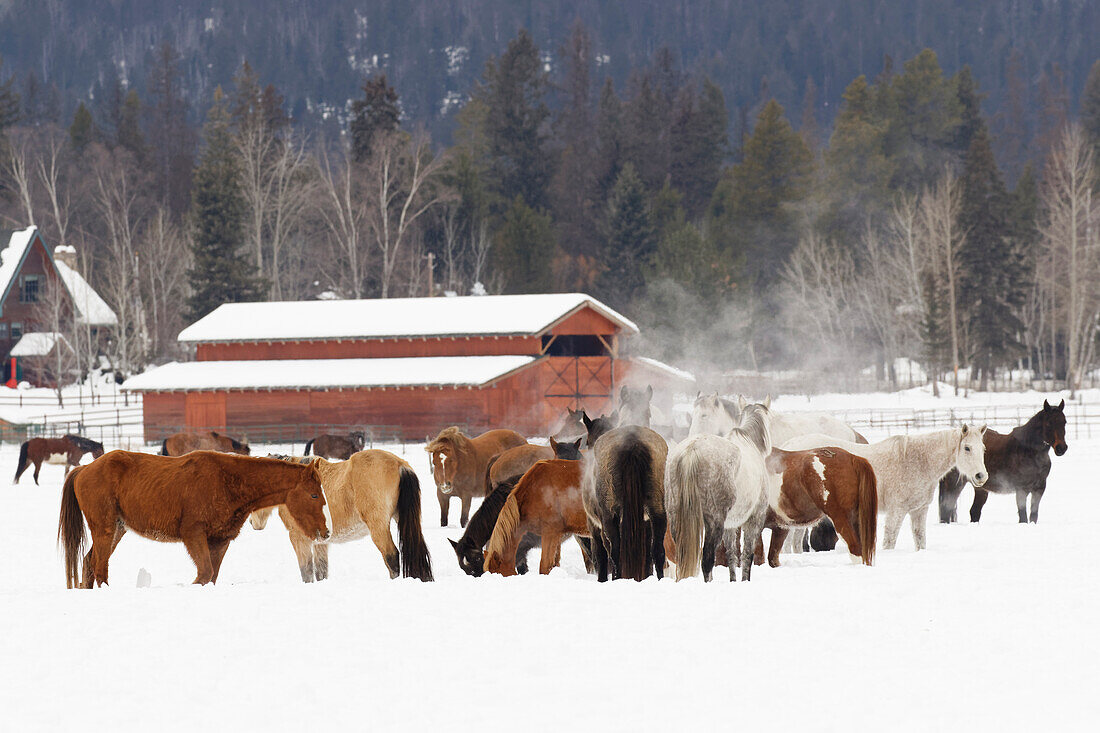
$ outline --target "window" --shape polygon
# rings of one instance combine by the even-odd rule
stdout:
[[[21,303],[37,303],[39,298],[40,275],[25,275],[21,277],[20,300]]]
[[[0,323],[0,340],[8,340],[8,323]]]
[[[11,323],[11,340],[16,342],[20,339],[23,334],[23,323]]]

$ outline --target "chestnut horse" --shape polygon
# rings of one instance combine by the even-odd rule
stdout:
[[[521,477],[503,505],[485,552],[484,571],[508,576],[517,575],[516,558],[521,542],[526,535],[533,534],[541,537],[540,574],[548,574],[558,561],[562,541],[570,535],[588,536],[588,525],[580,490],[582,469],[580,461],[555,459],[538,461]]]
[[[305,446],[303,453],[308,456],[312,450],[314,455],[331,460],[347,460],[354,453],[363,450],[365,443],[365,435],[361,432],[355,432],[345,436],[326,434],[320,435],[308,441]]]
[[[331,538],[325,543],[316,543],[298,527],[285,506],[278,506],[279,517],[288,530],[303,582],[319,581],[328,578],[328,544],[352,541],[369,535],[382,556],[392,580],[400,574],[426,581],[433,581],[430,556],[421,529],[421,497],[419,480],[411,466],[398,456],[383,450],[358,451],[345,461],[330,462],[322,458],[281,457],[287,461],[307,462],[315,468],[324,485],[333,521]],[[250,520],[254,528],[262,530],[272,509],[255,512]],[[396,520],[400,549],[394,544],[390,527],[391,520]]]
[[[490,459],[486,476],[486,497],[500,484],[511,478],[517,479],[539,460],[546,460],[557,458],[580,460],[580,448],[583,438],[579,438],[572,442],[558,442],[551,436],[549,446],[526,444],[511,448]]]
[[[528,445],[509,449],[490,462],[489,476],[497,475],[494,471],[497,465],[511,453],[529,448],[539,448],[538,457],[518,472],[514,470],[508,475],[493,480],[492,489],[472,516],[459,541],[449,540],[456,553],[460,568],[469,575],[477,577],[483,574],[484,562],[483,547],[489,540],[501,510],[509,494],[520,477],[539,460],[560,459],[579,461],[581,457],[579,446],[582,438],[570,443],[559,443],[551,437],[549,453],[545,447]],[[518,572],[524,575],[527,571],[526,556],[530,549],[540,543],[537,535],[527,535],[521,541],[515,561]],[[513,469],[520,468],[519,462],[512,464]],[[500,474],[506,473],[502,468]]]
[[[847,545],[852,558],[871,566],[873,562],[876,539],[878,502],[876,477],[870,463],[865,459],[838,448],[819,448],[814,450],[794,451],[774,449],[765,461],[770,473],[769,506],[775,517],[777,528],[773,530],[768,561],[773,568],[779,565],[779,551],[790,527],[809,527],[816,524],[823,516],[827,516]]]
[[[61,438],[33,438],[24,442],[21,446],[14,483],[18,484],[21,476],[32,462],[35,468],[33,477],[37,486],[41,463],[64,463],[66,467],[65,476],[73,468],[79,466],[81,459],[85,453],[91,452],[94,458],[98,458],[104,454],[103,444],[75,435],[67,434]]]
[[[196,450],[208,450],[226,453],[234,453],[242,455],[250,455],[249,445],[213,431],[199,433],[182,432],[171,435],[163,441],[160,456],[181,456]]]
[[[426,445],[425,450],[430,453],[441,513],[441,526],[447,526],[450,500],[453,496],[461,500],[460,526],[464,528],[468,520],[472,499],[486,494],[485,479],[489,461],[509,448],[526,444],[526,439],[515,431],[503,429],[491,430],[474,438],[467,437],[458,427],[451,426],[441,431],[438,436]]]
[[[202,450],[180,457],[166,457],[118,450],[71,472],[64,482],[57,538],[64,548],[67,586],[89,588],[108,583],[108,560],[127,529],[157,541],[182,541],[197,568],[196,584],[215,583],[226,551],[252,510],[284,504],[301,530],[313,539],[327,539],[333,527],[319,476],[314,468],[266,458],[253,458]],[[92,547],[85,556],[82,574],[79,557],[85,543],[85,518],[92,536]]]

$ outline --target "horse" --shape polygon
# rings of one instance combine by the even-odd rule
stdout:
[[[366,450],[355,453],[345,461],[331,462],[323,458],[282,457],[290,461],[308,461],[315,469],[324,485],[332,516],[332,535],[326,543],[315,543],[299,529],[285,507],[278,506],[279,517],[288,530],[290,541],[296,555],[303,582],[321,581],[328,577],[328,544],[357,540],[369,534],[382,556],[391,579],[401,575],[427,582],[433,580],[430,557],[421,527],[421,494],[419,480],[409,463],[384,450]],[[251,520],[253,528],[262,529],[272,509],[265,509],[254,514]],[[396,519],[400,549],[393,543],[390,521]]]
[[[551,431],[552,437],[558,441],[565,442],[570,442],[579,437],[582,438],[586,435],[587,431],[583,423],[582,415],[584,415],[584,409],[573,410],[566,407],[566,416],[564,416],[556,429]]]
[[[582,468],[580,461],[560,459],[538,461],[519,479],[503,505],[484,554],[484,571],[509,576],[518,574],[516,559],[523,540],[532,534],[541,538],[540,574],[548,574],[559,561],[562,541],[569,536],[588,536],[588,524],[580,491]]]
[[[72,468],[79,466],[80,461],[85,453],[92,453],[94,458],[98,458],[104,454],[103,444],[72,434],[67,434],[60,438],[32,438],[21,444],[14,484],[18,484],[21,476],[33,461],[34,467],[33,479],[37,486],[41,466],[43,462],[54,464],[62,463],[66,466],[65,475],[67,476]]]
[[[742,404],[738,422],[726,437],[703,434],[689,437],[673,449],[669,457],[665,485],[671,535],[676,549],[676,579],[680,580],[694,576],[701,567],[705,582],[711,581],[717,545],[721,541],[725,548],[731,581],[736,581],[735,567],[740,564],[742,581],[750,581],[753,551],[763,528],[768,507],[769,475],[764,461],[772,447],[769,430],[770,412],[765,404]],[[737,531],[745,533],[745,553],[739,553]]]
[[[653,430],[638,426],[622,426],[609,431],[597,439],[583,462],[582,496],[599,582],[608,580],[609,563],[612,577],[642,580],[655,568],[658,578],[662,578],[665,558],[663,543],[667,520],[664,505],[664,475],[668,449],[665,440]]]
[[[1022,425],[1005,434],[989,430],[984,434],[985,461],[988,472],[986,483],[974,491],[974,499],[970,512],[971,522],[978,523],[982,509],[990,493],[1015,493],[1019,523],[1037,522],[1039,504],[1043,495],[1051,465],[1049,451],[1052,447],[1056,456],[1063,456],[1068,449],[1065,437],[1064,399],[1057,407],[1052,407],[1045,399],[1043,409]],[[954,469],[941,480],[939,492],[939,514],[941,523],[955,522],[958,497],[969,478]],[[1031,495],[1031,510],[1027,512],[1027,496]]]
[[[197,569],[195,584],[215,583],[228,545],[237,535],[251,511],[283,504],[304,535],[322,541],[330,536],[332,523],[320,476],[314,468],[271,459],[247,457],[200,450],[178,458],[117,450],[71,472],[63,486],[57,539],[63,547],[68,588],[108,584],[108,560],[127,529],[157,541],[182,541]],[[85,543],[85,518],[92,536],[92,546],[80,568],[80,554]]]
[[[306,443],[303,453],[308,456],[312,450],[313,454],[331,460],[345,460],[355,453],[364,449],[365,441],[364,432],[354,432],[345,436],[326,434],[319,435]]]
[[[510,448],[489,460],[486,475],[485,496],[491,494],[495,487],[509,478],[518,478],[538,461],[556,458],[580,460],[580,444],[584,438],[579,438],[572,442],[559,443],[551,436],[549,446],[526,444]]]
[[[472,516],[459,541],[449,540],[457,556],[460,568],[468,575],[479,577],[484,571],[484,558],[483,547],[489,540],[501,510],[516,482],[530,466],[526,466],[520,473],[496,478],[492,481],[492,489]],[[537,460],[558,459],[579,461],[581,457],[579,449],[580,439],[572,443],[559,443],[551,437],[551,448],[553,453]],[[524,575],[527,571],[526,557],[530,549],[540,543],[536,535],[527,535],[521,540],[515,563],[518,572]],[[489,474],[494,476],[494,469],[507,454],[532,446],[520,446],[509,450],[490,462]]]
[[[526,444],[526,439],[515,431],[504,429],[490,430],[474,438],[467,437],[458,427],[452,426],[444,429],[424,447],[430,455],[441,515],[441,526],[447,526],[450,500],[454,496],[461,500],[460,526],[464,528],[467,524],[472,498],[485,496],[485,480],[489,460],[510,448]]]
[[[982,435],[987,431],[985,426],[975,429],[964,423],[960,427],[913,436],[895,436],[873,444],[866,445],[840,440],[821,434],[812,434],[795,438],[780,446],[785,450],[804,450],[825,447],[840,448],[869,461],[875,473],[878,487],[879,510],[886,514],[882,549],[895,548],[902,521],[908,514],[916,550],[925,549],[927,512],[937,483],[953,466],[972,479],[976,487],[987,481]]]
[[[774,449],[765,461],[770,474],[768,501],[779,528],[773,534],[768,561],[773,568],[779,565],[779,549],[790,526],[812,527],[826,515],[847,545],[852,556],[866,565],[872,565],[875,550],[878,504],[876,477],[871,465],[866,459],[836,448],[820,448],[813,450],[792,452],[780,449]]]
[[[213,431],[198,433],[181,432],[171,435],[163,441],[160,456],[181,456],[193,451],[206,450],[244,455],[250,455],[250,447],[245,443]]]
[[[618,413],[621,417],[619,425],[636,425],[644,427],[651,427],[651,402],[654,390],[650,384],[646,390],[634,389],[624,385],[620,391]]]
[[[620,417],[617,410],[609,415],[603,415],[598,418],[592,419],[582,412],[582,422],[586,430],[586,447],[591,448],[601,436],[620,425]]]

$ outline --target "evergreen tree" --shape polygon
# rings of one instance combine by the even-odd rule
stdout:
[[[116,130],[115,144],[129,151],[137,162],[143,161],[148,151],[140,122],[143,112],[140,98],[136,90],[132,89],[126,93],[123,101]]]
[[[20,117],[20,98],[14,87],[14,75],[3,81],[3,57],[0,55],[0,138],[2,138],[6,129],[16,123]]]
[[[69,129],[70,140],[74,151],[81,156],[88,146],[98,138],[98,131],[95,126],[92,115],[82,101],[74,112],[74,117]]]
[[[942,299],[946,287],[941,278],[937,278],[931,270],[926,270],[922,277],[922,289],[924,308],[921,319],[920,335],[925,368],[932,383],[934,396],[939,397],[938,380],[950,362],[951,341],[947,310]]]
[[[888,107],[887,117],[890,121],[886,141],[886,154],[897,162],[890,188],[915,193],[943,175],[944,166],[957,159],[958,152],[954,148],[962,122],[959,99],[954,83],[944,77],[935,52],[925,48],[920,54],[905,63],[903,73],[894,78],[888,89],[883,85],[883,104]]]
[[[702,214],[721,176],[722,167],[728,152],[728,115],[721,90],[708,79],[704,79],[702,93],[697,98],[691,85],[686,86],[678,97],[670,134],[671,142],[670,178],[673,186],[684,193],[683,203],[687,217],[694,218]]]
[[[956,93],[959,109],[959,124],[955,131],[954,146],[958,153],[965,154],[979,130],[986,127],[981,111],[981,104],[985,95],[979,92],[977,84],[973,77],[969,66],[965,66],[956,74],[955,81]]]
[[[504,291],[511,293],[540,293],[551,289],[551,267],[556,250],[551,219],[545,214],[535,210],[527,204],[521,195],[516,195],[504,216],[502,225],[497,233],[495,265],[496,269],[504,278]]]
[[[619,174],[608,201],[603,230],[604,240],[600,261],[604,268],[597,281],[598,297],[616,308],[626,307],[642,289],[647,273],[652,266],[656,247],[656,235],[644,185],[631,164],[627,162]]]
[[[259,300],[266,290],[243,252],[244,238],[244,202],[239,185],[239,172],[232,140],[228,106],[222,91],[218,88],[203,131],[204,149],[194,175],[193,200],[191,212],[193,264],[189,276],[192,293],[188,301],[188,319],[193,320],[203,317],[222,303]]]
[[[284,109],[284,98],[273,85],[261,86],[259,76],[246,59],[234,78],[234,90],[230,106],[233,123],[238,130],[250,129],[262,124],[276,135],[290,124],[290,119]],[[357,102],[353,102],[353,111],[355,106]]]
[[[608,76],[601,90],[597,111],[596,126],[596,141],[597,147],[594,167],[596,173],[598,190],[597,199],[605,202],[622,167],[623,161],[623,114],[622,103],[615,91],[612,80]]]
[[[165,42],[156,50],[151,64],[147,83],[149,100],[147,134],[148,148],[155,190],[158,198],[174,213],[181,214],[187,209],[191,202],[190,189],[194,165],[195,135],[187,120],[189,105],[183,94],[181,60],[177,51],[170,43]]]
[[[353,155],[356,162],[362,162],[370,156],[372,147],[377,139],[397,130],[400,122],[400,109],[397,92],[388,82],[385,73],[367,78],[362,85],[363,98],[353,101],[351,110],[352,116],[349,125]]]

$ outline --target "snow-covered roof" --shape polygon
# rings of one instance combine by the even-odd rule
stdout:
[[[130,378],[122,385],[122,389],[134,391],[172,391],[353,388],[365,387],[432,386],[482,386],[533,363],[538,358],[531,356],[462,356],[458,357],[435,357],[246,361],[210,361],[171,363]]]
[[[10,355],[16,357],[36,357],[48,355],[59,341],[68,344],[61,334],[54,332],[32,332],[25,333],[11,350]]]
[[[696,379],[692,373],[672,366],[652,358],[636,356],[631,358],[637,362],[655,369],[676,378],[695,383]]]
[[[65,284],[79,313],[79,322],[93,326],[112,326],[117,325],[117,315],[79,273],[60,260],[55,260],[54,264],[59,276]]]
[[[179,333],[180,342],[213,342],[450,336],[537,335],[583,307],[590,307],[629,333],[638,333],[637,325],[589,295],[577,293],[557,294],[470,296],[447,298],[419,298],[309,301],[225,304]]]
[[[6,294],[17,274],[26,252],[34,238],[38,227],[32,226],[22,230],[7,230],[3,232],[7,237],[7,243],[3,250],[0,250],[0,295]]]

